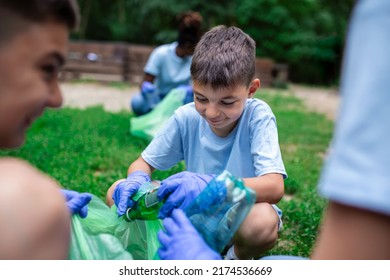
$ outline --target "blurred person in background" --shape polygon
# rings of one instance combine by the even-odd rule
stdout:
[[[186,90],[186,97],[183,101],[184,104],[193,101],[193,95],[192,90],[190,68],[194,49],[202,34],[201,28],[203,19],[198,12],[186,11],[177,16],[178,26],[178,36],[176,41],[169,44],[162,45],[153,50],[144,68],[144,76],[140,93],[132,97],[130,104],[132,111],[137,115],[142,115],[147,113],[153,109],[171,90],[181,87]]]

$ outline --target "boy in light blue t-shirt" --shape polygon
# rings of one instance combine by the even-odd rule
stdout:
[[[246,186],[253,189],[257,196],[255,204],[234,237],[233,246],[227,251],[226,259],[247,259],[258,257],[275,245],[281,225],[281,211],[275,205],[284,195],[284,179],[287,175],[283,163],[280,151],[275,117],[267,103],[252,97],[260,86],[260,80],[255,77],[255,41],[238,28],[221,26],[212,29],[203,36],[195,50],[191,67],[191,75],[193,80],[194,102],[180,107],[142,153],[140,157],[129,166],[127,179],[113,185],[107,193],[107,201],[109,205],[117,204],[118,215],[123,215],[128,207],[132,206],[133,202],[130,198],[145,181],[150,181],[152,172],[156,169],[165,170],[184,160],[187,171],[176,174],[162,181],[158,194],[159,199],[167,199],[158,216],[164,218],[170,216],[174,208],[185,209],[213,178],[224,170],[231,172],[234,176],[242,178]]]

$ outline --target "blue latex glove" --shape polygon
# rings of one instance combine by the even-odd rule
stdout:
[[[144,81],[141,86],[141,92],[145,94],[153,92],[156,90],[156,86],[152,83],[148,81]]]
[[[90,201],[92,199],[92,195],[88,193],[80,193],[75,191],[62,189],[61,191],[62,193],[65,197],[67,206],[72,214],[79,214],[81,218],[83,218],[87,217],[88,211],[87,205]]]
[[[161,185],[157,193],[158,199],[163,200],[167,199],[164,204],[160,209],[158,217],[162,219],[170,215],[173,209],[176,208],[184,209],[190,204],[215,176],[216,175],[209,175],[197,174],[192,172],[184,171],[171,176],[161,182]]]
[[[142,171],[136,171],[129,174],[127,179],[118,184],[113,193],[112,199],[117,207],[117,212],[118,216],[124,215],[128,207],[133,207],[135,202],[131,198],[139,189],[144,182],[150,182],[151,180],[150,176],[146,173]]]
[[[167,218],[163,221],[163,225],[166,231],[158,231],[158,239],[161,245],[157,252],[161,260],[221,260],[221,256],[209,247],[194,227],[181,209],[176,209],[172,211],[172,216]]]

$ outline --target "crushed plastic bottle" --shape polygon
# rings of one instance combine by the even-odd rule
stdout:
[[[224,171],[213,179],[184,211],[191,222],[204,239],[208,245],[216,251],[220,252],[227,246],[254,204],[256,199],[256,195],[254,191],[244,186],[243,181],[234,177],[230,172]],[[161,207],[164,202],[158,200],[157,195],[158,188],[160,187],[160,182],[154,181],[144,183],[136,194],[132,198],[136,203],[134,207],[127,209],[125,216],[127,221],[142,220],[156,220]]]
[[[185,211],[191,222],[204,239],[209,246],[216,251],[221,252],[229,243],[254,204],[256,199],[256,195],[254,191],[244,186],[243,181],[234,177],[229,171],[223,171],[221,174],[214,178],[196,198]]]
[[[157,192],[160,186],[160,181],[155,181],[151,182],[146,182],[141,186],[139,190],[132,198],[135,202],[135,205],[132,207],[127,209],[125,216],[128,221],[132,221],[137,219],[142,220],[156,220],[160,209],[163,204],[164,203],[157,198]]]

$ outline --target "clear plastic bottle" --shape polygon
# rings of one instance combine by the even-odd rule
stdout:
[[[243,181],[234,177],[230,172],[224,171],[210,182],[185,211],[191,222],[204,239],[208,245],[216,251],[220,252],[226,247],[254,204],[256,199],[256,195],[254,191],[244,186]]]
[[[160,181],[154,181],[152,182],[147,182],[142,185],[139,190],[132,198],[135,202],[134,207],[127,209],[125,216],[128,221],[132,221],[137,219],[144,220],[156,220],[160,209],[163,204],[164,203],[157,198],[157,192],[160,186]]]

